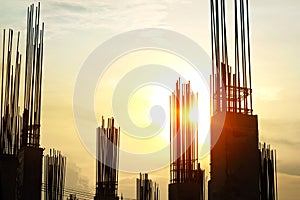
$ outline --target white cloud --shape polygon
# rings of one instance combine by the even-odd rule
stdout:
[[[128,1],[113,0],[97,1],[94,0],[90,1],[68,0],[62,1],[55,0],[42,3],[42,15],[47,27],[47,31],[51,36],[59,34],[67,33],[71,31],[90,31],[107,29],[114,32],[124,31],[138,28],[153,27],[158,27],[165,26],[164,20],[168,14],[168,10],[174,3],[178,2],[185,3],[189,2],[185,0],[173,2],[173,1],[166,0],[162,1],[155,0],[145,1],[147,0],[132,1],[134,0]]]

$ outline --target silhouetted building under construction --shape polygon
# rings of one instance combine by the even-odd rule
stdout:
[[[43,150],[40,146],[40,129],[41,107],[42,74],[43,66],[43,46],[44,24],[40,25],[40,4],[35,8],[33,4],[28,8],[27,17],[26,52],[25,58],[19,53],[20,33],[18,33],[16,49],[15,54],[13,51],[13,30],[9,30],[8,34],[8,40],[6,40],[6,31],[3,32],[3,39],[1,79],[1,93],[0,148],[0,199],[20,199],[41,200],[42,170],[42,162]],[[20,106],[20,81],[24,79],[21,76],[21,69],[22,63],[25,63],[24,84],[24,104]],[[25,108],[22,114],[20,107]]]
[[[55,149],[51,150],[50,148],[50,154],[45,156],[44,161],[44,176],[45,190],[45,194],[44,199],[47,200],[63,200],[64,194],[65,179],[66,165],[66,157],[62,156],[60,151],[56,151]]]
[[[234,15],[235,51],[234,58],[235,62],[234,66],[230,66],[228,61],[227,40],[226,9],[225,0],[211,0],[211,27],[212,49],[212,66],[211,99],[212,107],[211,130],[211,179],[209,182],[209,200],[248,200],[259,199],[274,200],[275,198],[264,198],[265,189],[260,186],[265,185],[274,184],[274,181],[268,178],[262,178],[261,174],[268,173],[261,169],[262,162],[266,162],[261,157],[266,155],[264,150],[259,150],[258,123],[257,115],[253,115],[252,98],[251,70],[250,53],[249,18],[248,0],[235,0],[233,4]],[[275,171],[271,170],[273,175]]]
[[[277,185],[277,177],[276,150],[271,149],[270,145],[266,145],[265,143],[259,145],[260,154],[259,159],[260,157],[259,177],[260,200],[278,200]]]
[[[160,193],[159,188],[157,183],[148,178],[148,174],[147,173],[145,174],[140,174],[140,178],[137,178],[136,183],[136,200],[159,200],[160,198]]]
[[[191,120],[190,117],[191,112],[198,112],[198,94],[191,92],[190,83],[180,85],[180,78],[176,83],[176,88],[170,97],[170,145],[170,160],[171,158],[170,171],[169,200],[181,200],[185,199],[194,200],[204,200],[204,180],[204,170],[201,170],[198,160],[198,120]]]
[[[96,193],[95,200],[119,200],[118,193],[118,170],[119,156],[120,134],[120,128],[116,128],[114,122],[114,118],[109,118],[105,128],[105,121],[102,116],[102,126],[97,128],[97,138],[96,136],[97,143],[97,147],[96,184]]]

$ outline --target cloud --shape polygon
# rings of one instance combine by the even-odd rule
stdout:
[[[262,138],[271,142],[282,145],[299,145],[300,143],[299,135],[300,133],[300,125],[298,121],[299,120],[287,119],[280,119],[282,120],[276,119],[261,119],[260,121],[260,125],[262,132],[261,134]]]
[[[300,123],[296,120],[286,120],[264,119],[260,121],[260,134],[261,142],[266,142],[272,146],[270,147],[276,149],[277,155],[277,160],[278,172],[296,176],[300,176],[300,160],[295,158],[298,158],[300,143],[299,135],[300,131]]]
[[[42,2],[42,15],[46,25],[48,34],[50,37],[55,36],[73,31],[89,31],[106,29],[117,32],[139,28],[150,27],[158,27],[166,25],[164,21],[168,14],[169,10],[174,3],[187,3],[190,1],[182,0],[173,1],[165,0],[147,0],[131,1],[109,0],[99,1],[93,0],[89,1],[69,0],[60,1],[56,0]]]
[[[293,163],[284,163],[280,164],[279,172],[294,176],[298,176],[300,179],[300,170],[299,172],[300,167],[300,163],[297,164]]]
[[[65,189],[68,193],[73,190],[76,191],[75,193],[93,194],[94,193],[94,189],[90,184],[90,182],[88,178],[84,176],[81,168],[79,168],[75,163],[67,161],[66,178],[66,182]]]
[[[118,1],[71,1],[68,0],[64,1],[50,1],[44,4],[44,18],[49,32],[54,35],[68,33],[71,31],[92,31],[97,29],[122,30],[131,26],[135,26],[139,24],[155,24],[162,20],[166,8],[159,3],[153,4],[147,6],[140,2],[131,3]]]

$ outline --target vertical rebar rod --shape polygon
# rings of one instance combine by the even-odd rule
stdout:
[[[247,17],[246,15],[247,21],[246,19],[247,23],[247,31],[248,47],[248,59],[249,75],[249,80],[250,96],[250,109],[251,115],[253,114],[252,99],[252,86],[251,69],[251,59],[250,42],[250,33],[249,16],[249,7],[248,0],[246,0],[246,7]]]

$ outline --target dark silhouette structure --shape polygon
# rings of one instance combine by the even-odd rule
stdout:
[[[148,175],[147,173],[145,174],[140,174],[140,178],[137,178],[136,183],[136,200],[159,200],[160,198],[160,194],[158,184],[155,183],[157,182],[152,182],[152,180],[150,179],[148,179]]]
[[[201,170],[198,160],[198,119],[194,121],[190,119],[190,116],[193,111],[198,111],[198,94],[193,93],[190,88],[190,83],[180,85],[180,78],[176,83],[176,89],[170,97],[170,145],[170,157],[171,161],[170,168],[169,199],[172,200],[188,199],[193,200],[204,200],[204,170]]]
[[[26,50],[25,62],[24,105],[22,106],[24,110],[22,115],[21,112],[19,99],[20,95],[20,88],[22,56],[19,51],[19,45],[20,33],[18,33],[16,49],[16,53],[13,56],[13,30],[9,30],[7,44],[6,41],[6,31],[3,32],[3,40],[1,78],[1,106],[0,110],[1,114],[0,125],[0,183],[0,199],[41,199],[42,169],[42,162],[43,150],[40,146],[40,127],[41,105],[42,72],[43,64],[43,45],[44,25],[40,25],[39,16],[40,18],[40,4],[35,8],[33,4],[28,8],[27,19],[27,27]],[[15,62],[13,60],[15,55]]]
[[[213,115],[211,119],[211,143],[212,147],[211,154],[211,179],[209,185],[209,199],[216,200],[239,199],[248,200],[259,199],[259,187],[258,183],[259,177],[258,129],[257,116],[253,115],[252,104],[251,72],[249,30],[248,0],[235,0],[234,4],[235,18],[235,65],[233,68],[228,64],[226,17],[224,0],[211,0],[211,24],[212,46],[212,90]],[[224,124],[221,123],[224,119]]]
[[[105,121],[102,116],[102,126],[97,128],[97,149],[96,176],[96,193],[95,200],[119,200],[118,193],[118,170],[119,156],[120,134],[120,128],[116,128],[114,125],[114,118],[109,118],[108,120],[107,127],[105,127]]]
[[[26,50],[24,96],[24,110],[22,118],[23,119],[22,123],[21,148],[18,157],[19,163],[17,181],[17,199],[41,199],[42,173],[42,164],[43,150],[40,146],[40,127],[41,105],[42,74],[43,64],[43,50],[44,24],[40,25],[40,3],[37,4],[39,5],[35,8],[33,4],[28,8],[27,15],[27,27]]]
[[[16,188],[16,184],[18,160],[17,156],[20,149],[20,137],[22,128],[21,126],[22,118],[20,114],[19,101],[20,88],[19,84],[20,80],[21,56],[19,49],[19,41],[20,33],[18,33],[17,44],[17,48],[15,54],[15,65],[13,66],[14,61],[13,54],[14,56],[13,47],[13,30],[10,29],[8,33],[8,37],[6,37],[6,30],[3,31],[2,56],[1,81],[1,106],[0,110],[1,114],[0,125],[0,199],[15,199]]]
[[[261,172],[260,167],[264,161],[259,158],[263,157],[258,145],[258,122],[257,115],[253,115],[252,100],[251,68],[250,55],[249,12],[248,0],[234,0],[234,7],[235,49],[235,63],[233,67],[228,64],[227,35],[225,0],[211,0],[211,28],[212,50],[212,67],[211,98],[212,108],[211,129],[211,179],[209,182],[209,199],[214,200],[244,200],[263,199],[264,188],[260,185],[271,184],[271,179],[261,179],[261,174],[265,174],[267,171]]]
[[[16,199],[15,195],[16,191],[16,173],[18,162],[17,157],[13,155],[7,155],[4,154],[0,155],[0,199],[8,199],[8,200],[12,199]]]
[[[14,64],[13,57],[13,30],[10,29],[8,33],[8,41],[6,41],[6,30],[3,31],[3,40],[2,59],[1,82],[1,118],[0,131],[1,135],[0,140],[0,153],[7,155],[17,155],[20,148],[20,137],[22,128],[21,125],[21,118],[19,105],[20,87],[20,79],[21,59],[21,55],[19,51],[19,44],[20,32],[18,32],[17,42],[16,47],[17,45],[15,62]]]
[[[260,200],[276,200],[278,199],[277,186],[277,177],[276,156],[276,150],[272,150],[270,146],[271,145],[267,145],[264,143],[265,144],[260,144],[259,148],[260,152],[260,177],[259,181],[260,191]]]
[[[44,159],[44,172],[45,192],[45,200],[63,200],[64,192],[65,181],[66,163],[66,157],[62,156],[60,151],[52,150],[50,148],[50,155],[46,155]]]

